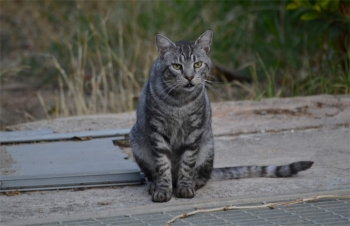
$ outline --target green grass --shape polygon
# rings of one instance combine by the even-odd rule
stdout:
[[[211,52],[212,61],[253,78],[252,84],[235,82],[215,86],[219,91],[225,93],[221,97],[213,96],[212,100],[253,99],[257,100],[267,97],[285,97],[320,94],[350,94],[350,81],[349,70],[341,67],[341,60],[332,39],[326,39],[319,28],[325,25],[300,21],[300,11],[285,11],[287,1],[6,1],[2,1],[0,12],[2,33],[1,46],[3,53],[15,54],[20,60],[18,64],[1,64],[1,71],[15,71],[16,76],[24,80],[33,79],[42,84],[56,84],[57,99],[55,106],[42,106],[54,117],[73,115],[128,111],[134,109],[142,85],[147,77],[151,65],[158,55],[153,41],[155,33],[161,33],[175,41],[182,39],[194,40],[207,29],[214,30],[214,39]]]

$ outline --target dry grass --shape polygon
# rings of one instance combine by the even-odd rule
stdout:
[[[1,1],[0,13],[1,37],[1,48],[0,79],[11,75],[25,80],[29,78],[50,86],[55,94],[55,102],[49,103],[39,91],[36,95],[47,118],[75,115],[130,111],[134,109],[143,83],[146,79],[151,65],[158,55],[153,42],[155,33],[163,33],[175,40],[184,39],[193,40],[206,29],[212,29],[215,35],[211,54],[214,61],[231,69],[235,69],[252,78],[252,84],[235,81],[214,85],[220,94],[211,93],[212,100],[253,99],[258,100],[264,97],[277,97],[307,95],[326,93],[332,94],[349,93],[350,81],[349,73],[342,71],[331,43],[321,39],[317,40],[320,35],[313,30],[300,24],[296,12],[287,12],[285,8],[286,2],[267,2],[263,4],[245,1],[211,2],[192,1],[186,2],[160,1],[28,1],[15,1]]]

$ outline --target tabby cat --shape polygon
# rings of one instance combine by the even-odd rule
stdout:
[[[214,143],[211,125],[211,111],[209,99],[205,88],[206,80],[210,74],[211,61],[208,55],[213,35],[212,31],[208,30],[199,37],[195,42],[181,41],[174,43],[166,37],[160,34],[156,35],[156,43],[159,54],[150,71],[150,75],[143,88],[137,110],[137,121],[130,132],[130,142],[135,159],[147,178],[151,182],[149,192],[154,202],[165,202],[171,199],[174,187],[176,197],[191,198],[195,196],[195,191],[204,186],[210,178],[223,179],[236,179],[250,177],[289,177],[296,174],[300,171],[309,169],[314,162],[308,161],[295,162],[288,165],[278,166],[243,166],[223,168],[213,168],[214,152]]]

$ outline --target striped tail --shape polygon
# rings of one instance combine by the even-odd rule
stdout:
[[[276,166],[242,166],[232,167],[218,168],[214,168],[211,175],[211,180],[218,180],[239,179],[243,178],[262,177],[290,177],[297,174],[298,172],[303,171],[308,169],[312,166],[314,162],[310,161],[298,161],[300,162],[295,162],[288,165]]]

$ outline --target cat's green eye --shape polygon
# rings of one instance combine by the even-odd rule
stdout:
[[[180,70],[181,69],[181,65],[179,64],[172,64],[172,67],[176,70]]]
[[[194,63],[194,68],[198,68],[202,66],[202,62],[198,62]]]

